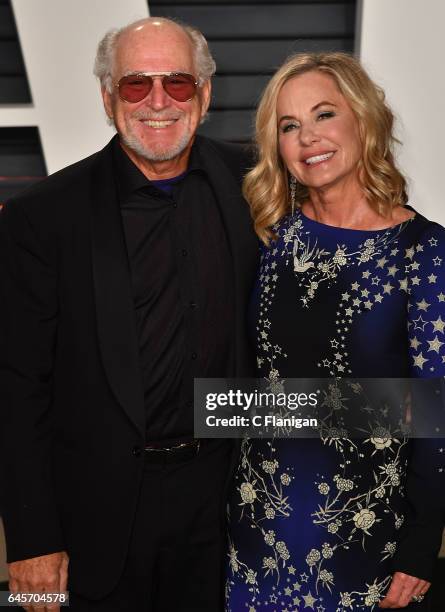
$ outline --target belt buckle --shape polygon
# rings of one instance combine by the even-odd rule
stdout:
[[[199,454],[200,449],[201,441],[200,439],[196,440],[193,440],[190,442],[181,443],[178,445],[165,449],[169,452],[180,452],[184,450],[190,449],[195,451],[195,456]]]

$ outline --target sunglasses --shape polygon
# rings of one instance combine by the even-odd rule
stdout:
[[[129,75],[122,77],[116,85],[118,89],[120,98],[124,101],[132,103],[136,103],[141,101],[148,96],[152,89],[154,81],[153,77],[160,78],[164,91],[173,99],[180,102],[185,102],[191,100],[195,95],[198,83],[192,75],[184,73],[156,73],[140,73]]]

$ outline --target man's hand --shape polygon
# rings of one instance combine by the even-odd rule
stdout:
[[[66,591],[68,574],[68,565],[69,559],[65,551],[50,554],[14,562],[8,564],[9,576],[9,588],[12,593],[62,593]],[[60,606],[58,602],[53,604],[24,606],[24,609],[28,612],[60,612]]]
[[[395,572],[389,589],[384,599],[379,603],[379,607],[392,609],[405,607],[413,601],[413,597],[424,595],[430,587],[431,583],[401,572]]]

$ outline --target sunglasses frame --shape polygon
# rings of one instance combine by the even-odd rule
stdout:
[[[120,84],[123,78],[130,77],[162,77],[162,85],[165,92],[174,100],[178,102],[187,102],[191,100],[196,94],[197,88],[199,87],[199,83],[194,76],[188,73],[182,72],[137,72],[123,75],[115,85],[118,91],[120,99],[128,103],[135,104],[145,99],[152,91],[153,85],[147,94],[140,100],[136,102],[132,102],[128,100],[121,96],[120,89]],[[192,96],[186,100],[183,101],[177,100],[172,96],[171,96],[165,88],[163,81],[165,77],[170,77],[173,76],[183,76],[190,77],[195,87],[195,90]]]

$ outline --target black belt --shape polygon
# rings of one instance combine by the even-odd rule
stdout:
[[[147,444],[144,450],[144,459],[146,463],[156,463],[163,464],[178,463],[189,460],[198,455],[201,450],[205,440],[199,439],[187,439],[185,440],[179,440],[168,442],[153,443],[151,442]]]

